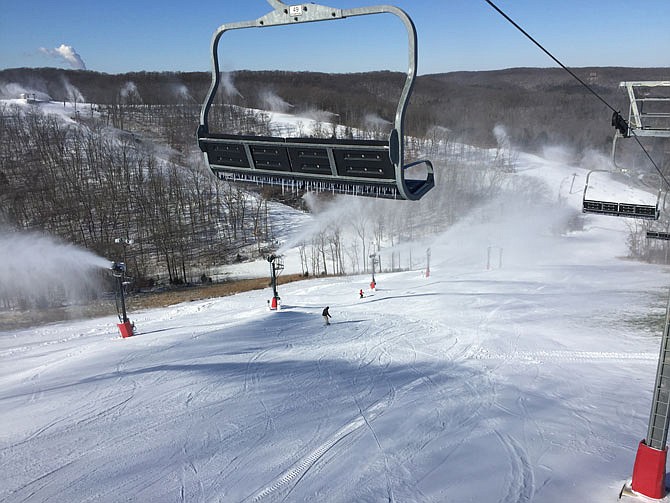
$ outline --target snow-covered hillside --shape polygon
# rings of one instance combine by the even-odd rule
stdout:
[[[113,317],[55,324],[0,334],[0,500],[7,502],[87,501],[200,502],[302,501],[353,502],[614,502],[624,481],[631,476],[637,443],[645,437],[661,333],[648,327],[663,315],[668,281],[664,268],[625,260],[626,221],[612,217],[588,216],[584,231],[553,235],[547,217],[537,213],[499,211],[482,218],[470,217],[433,241],[430,270],[377,274],[377,291],[369,291],[370,276],[310,280],[281,286],[282,310],[267,310],[270,289],[130,314],[138,329],[136,337],[121,339]],[[540,157],[520,156],[520,172],[543,179],[567,204],[579,207],[582,190],[567,190],[574,173],[583,188],[585,171]],[[333,325],[324,327],[320,310],[330,305]]]

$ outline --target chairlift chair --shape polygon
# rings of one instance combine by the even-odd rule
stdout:
[[[305,190],[324,191],[373,197],[418,200],[434,186],[434,173],[431,161],[424,159],[407,162],[404,157],[404,117],[417,73],[417,37],[414,24],[406,13],[397,7],[385,5],[345,9],[337,9],[311,3],[298,5],[285,5],[281,0],[267,0],[274,10],[256,20],[224,24],[217,29],[212,38],[212,82],[201,110],[198,132],[198,143],[209,167],[219,178],[244,182],[264,183]],[[222,34],[231,30],[337,20],[349,17],[378,14],[389,13],[399,17],[408,32],[409,67],[396,112],[394,124],[387,141],[369,140],[303,138],[287,138],[210,132],[208,118],[221,78],[218,53],[218,47]],[[407,169],[421,165],[425,171],[425,179],[406,178]]]
[[[670,241],[670,232],[652,231],[647,231],[646,234],[646,238],[649,239],[654,239],[661,240]]]
[[[589,181],[593,172],[610,172],[607,170],[590,170],[587,175],[583,196],[582,213],[590,213],[633,218],[653,220],[658,220],[660,213],[659,208],[660,190],[655,205],[650,205],[631,202],[611,201],[588,198]]]
[[[628,122],[624,120],[617,111],[612,115],[612,125],[615,129],[612,146],[611,157],[612,163],[621,173],[628,170],[617,163],[617,142],[618,138],[643,137],[655,137],[670,138],[670,81],[633,81],[620,83],[620,87],[625,88],[630,102]],[[590,176],[594,172],[608,170],[592,170],[587,175],[583,198],[583,212],[637,218],[657,220],[660,216],[659,205],[662,192],[659,188],[656,205],[648,205],[626,202],[594,200],[587,197]]]

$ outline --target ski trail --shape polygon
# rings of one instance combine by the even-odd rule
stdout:
[[[496,430],[495,433],[505,450],[510,464],[510,473],[507,481],[508,485],[505,495],[499,499],[500,503],[530,503],[533,499],[535,488],[534,477],[531,465],[526,452],[521,445],[515,439]]]
[[[359,409],[359,415],[353,419],[338,430],[320,445],[290,467],[263,488],[247,498],[242,502],[258,502],[290,486],[289,493],[312,466],[329,451],[343,440],[364,427],[368,427],[371,431],[379,448],[383,451],[380,442],[370,424],[380,416],[393,404],[398,391],[406,392],[421,384],[423,380],[417,379],[402,387],[401,391],[392,389],[385,398],[365,409]],[[389,495],[392,495],[392,489],[389,481]]]
[[[508,354],[500,353],[493,353],[484,348],[480,347],[473,355],[473,359],[484,360],[507,359],[512,358],[520,362],[541,363],[549,361],[608,361],[625,360],[648,361],[658,361],[658,353],[649,353],[635,352],[631,353],[617,352],[573,351],[566,351],[562,350],[552,351],[539,351],[535,352],[517,351]]]
[[[273,481],[264,488],[243,501],[246,502],[255,502],[260,501],[281,489],[295,480],[294,486],[304,474],[328,451],[342,440],[365,425],[365,419],[361,416],[351,421],[335,433],[327,440],[290,468],[281,474]]]

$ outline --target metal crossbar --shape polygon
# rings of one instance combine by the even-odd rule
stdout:
[[[640,81],[630,82],[620,82],[620,87],[625,87],[630,101],[628,126],[634,131],[636,136],[665,137],[670,139],[670,81]],[[651,110],[645,110],[649,106],[654,108]],[[656,94],[656,96],[649,95]]]

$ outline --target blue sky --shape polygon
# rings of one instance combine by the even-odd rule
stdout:
[[[271,10],[266,0],[201,0],[197,2],[69,0],[65,2],[0,0],[0,68],[53,66],[71,69],[67,51],[74,51],[86,69],[110,73],[137,71],[210,71],[210,38],[220,24],[258,18]],[[598,66],[670,66],[670,0],[497,0],[496,4],[569,67]],[[403,26],[393,15],[380,15],[292,27],[239,30],[224,35],[221,46],[222,66],[225,70],[252,69],[273,69],[352,72],[374,69],[404,70],[406,66],[406,38]],[[552,67],[557,65],[482,0],[392,0],[379,2],[360,0],[326,0],[318,2],[338,9],[386,3],[400,7],[412,17],[419,33],[419,74],[468,70],[486,70],[516,67]]]

